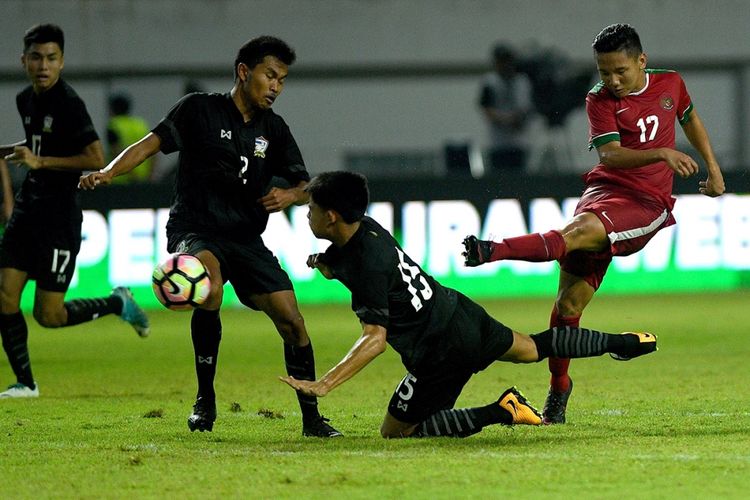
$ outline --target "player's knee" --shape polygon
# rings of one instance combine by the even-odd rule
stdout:
[[[564,233],[564,239],[566,244],[566,248],[568,252],[582,249],[586,249],[591,238],[588,226],[582,225],[578,225]]]
[[[606,231],[600,220],[593,213],[584,213],[576,217],[571,224],[565,227],[562,232],[566,245],[567,252],[576,250],[597,251],[601,250],[606,247],[608,241]]]
[[[215,283],[212,279],[209,294],[206,300],[203,304],[203,308],[209,310],[215,310],[220,308],[222,304],[223,300],[223,283]]]
[[[539,361],[540,357],[538,351],[536,342],[529,336],[517,333],[514,333],[515,339],[514,344],[516,356],[515,363],[533,363]]]
[[[412,424],[400,421],[391,415],[389,411],[386,415],[381,425],[380,430],[381,437],[385,439],[393,439],[410,437],[417,431],[417,425]]]
[[[43,327],[48,328],[57,328],[65,325],[65,321],[66,317],[64,311],[60,311],[48,308],[34,307],[33,316],[37,323]]]
[[[0,313],[7,314],[11,314],[17,312],[19,308],[19,298],[15,297],[0,288]]]
[[[574,317],[582,315],[585,303],[572,296],[557,297],[555,305],[558,315],[564,317]]]
[[[509,349],[498,358],[501,361],[505,361],[515,363],[532,363],[539,360],[539,356],[536,343],[530,336],[513,331],[513,341]]]
[[[388,428],[383,424],[380,429],[380,434],[382,438],[387,439],[396,439],[405,437],[402,432],[399,432],[393,429]]]
[[[281,319],[275,321],[276,326],[285,343],[293,345],[306,345],[309,341],[302,315],[297,310],[296,314],[291,314],[283,316]]]
[[[387,439],[396,438],[401,436],[392,435],[388,430],[381,427],[380,430],[380,434],[382,438]]]

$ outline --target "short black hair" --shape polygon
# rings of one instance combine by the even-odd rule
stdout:
[[[516,57],[514,50],[510,46],[506,44],[501,42],[496,44],[493,48],[492,52],[493,60],[497,62],[503,63],[514,62]]]
[[[639,56],[643,51],[639,35],[631,25],[619,23],[607,26],[595,37],[592,46],[595,53],[604,53],[624,51],[630,56],[635,57]]]
[[[238,75],[237,70],[238,63],[243,63],[251,69],[261,62],[267,56],[274,56],[287,65],[292,65],[296,58],[295,52],[287,43],[280,39],[272,36],[260,36],[246,42],[239,50],[235,59],[234,66],[234,75],[236,80]]]
[[[119,92],[111,95],[108,100],[109,104],[110,112],[114,115],[125,115],[129,113],[131,108],[132,101],[129,95],[123,92]]]
[[[57,43],[62,53],[64,53],[64,35],[63,31],[58,25],[52,24],[38,24],[28,29],[25,34],[23,39],[24,43],[24,53],[28,51],[32,44],[40,44],[52,42]]]
[[[333,210],[339,213],[346,223],[350,224],[360,221],[364,216],[369,203],[369,191],[366,177],[359,173],[344,171],[323,172],[313,178],[305,188],[314,202],[325,210]]]

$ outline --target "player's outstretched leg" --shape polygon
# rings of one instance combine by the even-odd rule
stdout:
[[[560,358],[578,358],[598,356],[609,352],[615,360],[628,360],[657,351],[657,339],[655,335],[645,332],[640,333],[626,332],[619,334],[611,334],[590,329],[566,326],[567,327],[554,327],[538,334],[530,335],[531,339],[535,342],[539,360],[552,356]]]
[[[464,258],[464,264],[470,267],[498,260],[523,260],[527,262],[548,262],[561,259],[567,251],[567,245],[561,232],[554,229],[545,233],[535,233],[509,238],[503,238],[501,242],[479,240],[476,236],[467,236],[464,240],[464,250],[462,254]]]
[[[532,406],[516,387],[511,387],[502,393],[498,399],[483,407],[451,409],[444,409],[430,416],[418,425],[411,437],[468,437],[481,431],[484,427],[495,424],[510,425],[538,425],[542,424],[541,415],[537,409]]]
[[[475,267],[485,263],[490,262],[492,253],[492,241],[479,240],[476,236],[470,235],[463,239],[464,252],[462,252],[465,266],[470,267]]]
[[[626,361],[653,352],[657,350],[657,339],[655,335],[644,332],[640,333],[626,332],[619,334],[612,334],[571,326],[553,327],[546,331],[530,336],[536,344],[539,360],[552,356],[559,358],[576,358],[597,356],[608,352],[615,360]],[[574,384],[569,377],[569,385],[566,391],[556,391],[551,386],[543,409],[543,423],[548,424],[562,424],[566,422],[565,415],[568,401]]]
[[[118,297],[122,300],[122,309],[119,315],[121,319],[129,323],[140,337],[147,337],[150,333],[150,325],[148,317],[145,313],[135,301],[131,291],[125,287],[116,287],[110,295]]]
[[[192,414],[188,418],[187,423],[191,432],[198,430],[201,432],[207,431],[211,432],[217,415],[216,409],[215,400],[198,396],[194,405]]]
[[[561,232],[557,230],[552,230],[545,233],[535,233],[509,238],[505,238],[500,242],[478,240],[474,235],[467,236],[463,241],[465,250],[462,254],[465,258],[465,266],[473,267],[488,262],[500,260],[519,260],[531,262],[544,262],[558,260],[564,256],[567,250],[565,240]]]

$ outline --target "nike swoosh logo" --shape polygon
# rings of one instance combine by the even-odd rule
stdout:
[[[512,407],[514,415],[514,417],[517,416],[518,412],[517,408],[514,401],[513,400],[509,400],[508,403],[508,405]]]
[[[626,107],[619,110],[617,110],[615,114],[618,115],[630,109],[630,107]]]
[[[610,219],[606,212],[607,211],[602,211],[602,216],[606,218],[612,225],[614,225],[613,221]]]

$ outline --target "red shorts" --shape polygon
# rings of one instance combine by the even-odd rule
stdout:
[[[561,269],[576,276],[580,276],[596,290],[601,284],[613,256],[626,256],[641,250],[654,235],[661,229],[675,224],[675,220],[671,212],[671,208],[649,198],[637,197],[630,191],[616,191],[598,186],[593,186],[586,189],[575,210],[575,215],[587,212],[595,214],[602,222],[608,235],[610,243],[609,248],[600,252],[574,251],[560,259]]]

